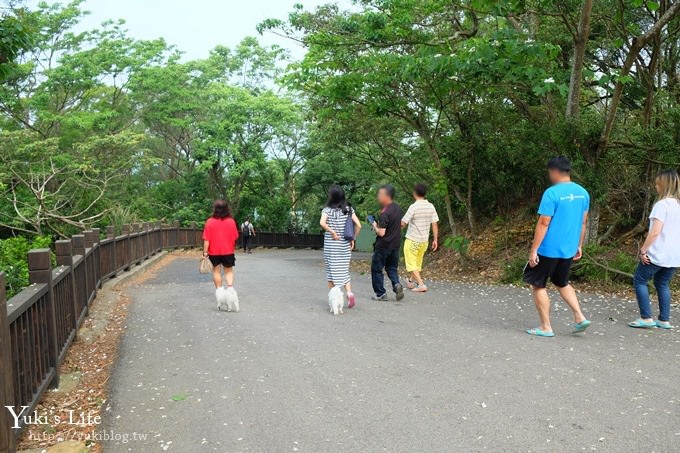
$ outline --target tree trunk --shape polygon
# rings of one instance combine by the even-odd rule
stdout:
[[[233,191],[229,201],[231,204],[231,208],[233,216],[237,215],[240,209],[241,195],[242,190],[249,175],[247,171],[244,171],[233,186]]]
[[[457,235],[457,230],[456,225],[454,220],[452,202],[451,197],[448,190],[448,184],[447,186],[446,192],[444,196],[444,200],[447,213],[447,216],[452,236],[453,235]]]
[[[574,50],[567,105],[566,118],[578,118],[580,111],[580,98],[585,54],[591,29],[591,20],[593,4],[593,0],[584,0],[583,6],[581,12],[579,27],[576,36],[574,36]]]
[[[452,235],[457,235],[457,228],[453,212],[453,207],[452,200],[450,195],[451,191],[451,187],[449,183],[447,171],[443,164],[438,150],[429,136],[429,133],[421,127],[419,131],[419,134],[426,144],[433,160],[445,186],[444,200],[446,207],[448,220]]]
[[[469,154],[468,166],[466,176],[467,187],[466,200],[466,208],[468,220],[472,235],[474,237],[476,230],[476,222],[474,213],[473,208],[473,203],[472,199],[473,195],[474,166],[475,162],[475,154],[473,149]]]
[[[648,70],[643,72],[646,86],[646,94],[642,120],[645,128],[649,128],[651,124],[656,88],[656,76],[659,64],[661,49],[661,41],[660,36],[656,35],[653,40],[653,49]]]

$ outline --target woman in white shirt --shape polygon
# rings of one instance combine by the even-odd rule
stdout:
[[[635,272],[633,282],[640,311],[640,318],[627,325],[636,328],[647,328],[656,327],[664,329],[671,329],[670,318],[671,296],[670,283],[676,271],[680,266],[680,178],[676,170],[666,170],[658,175],[656,179],[656,187],[659,197],[650,214],[650,229],[647,237],[640,249],[640,262]],[[650,301],[648,283],[652,278],[658,295],[659,303],[659,313],[658,320],[654,322]]]

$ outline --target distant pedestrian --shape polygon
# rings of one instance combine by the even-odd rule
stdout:
[[[680,265],[680,178],[676,170],[668,170],[659,174],[656,179],[656,190],[658,194],[658,200],[655,204],[649,217],[650,221],[650,227],[648,235],[639,252],[640,261],[635,272],[633,281],[640,312],[640,318],[628,324],[635,328],[645,328],[656,327],[664,329],[672,329],[670,322],[671,296],[670,282]],[[648,286],[649,280],[653,280],[657,293],[659,305],[659,314],[657,322],[653,319]]]
[[[433,204],[426,200],[427,188],[426,184],[415,184],[413,192],[414,202],[408,209],[401,221],[402,228],[408,226],[404,243],[404,253],[406,269],[410,274],[406,286],[414,292],[426,292],[428,289],[421,276],[424,257],[429,245],[430,228],[433,233],[432,250],[438,250],[438,226],[439,218],[436,209]]]
[[[245,218],[247,219],[242,223],[241,227],[242,243],[243,251],[247,253],[252,253],[252,239],[256,234],[254,227],[249,218]]]
[[[569,282],[572,261],[581,259],[590,199],[588,192],[578,184],[571,181],[571,162],[565,157],[554,157],[548,163],[549,178],[553,184],[543,195],[538,211],[539,216],[528,262],[524,272],[524,281],[531,285],[534,301],[540,317],[541,326],[527,330],[527,334],[543,337],[554,337],[550,319],[550,301],[546,287],[548,279],[558,288],[560,295],[572,311],[575,322],[574,333],[585,331],[591,323],[582,313],[576,294]]]
[[[383,186],[378,190],[377,199],[382,208],[378,220],[369,215],[369,222],[377,236],[371,265],[372,283],[374,293],[373,300],[384,301],[388,300],[387,292],[384,286],[384,272],[386,272],[396,295],[396,300],[402,300],[404,296],[404,291],[399,279],[398,268],[401,243],[401,227],[402,211],[399,205],[394,201],[395,191],[394,187],[388,184]]]
[[[230,208],[227,202],[223,200],[216,200],[213,205],[213,215],[206,221],[203,234],[203,255],[209,258],[213,266],[213,278],[218,302],[224,290],[222,272],[223,270],[227,288],[233,288],[234,276],[233,268],[235,265],[235,257],[234,253],[239,234],[237,225],[235,221],[231,216]]]
[[[348,308],[354,308],[356,299],[351,287],[349,267],[350,267],[351,253],[354,248],[355,240],[347,238],[345,229],[350,218],[354,225],[353,238],[357,237],[361,229],[361,223],[354,210],[348,202],[343,189],[339,186],[334,185],[329,188],[328,198],[325,206],[322,211],[320,222],[321,227],[325,230],[324,239],[324,258],[327,281],[329,289],[339,286],[345,287],[348,300]]]

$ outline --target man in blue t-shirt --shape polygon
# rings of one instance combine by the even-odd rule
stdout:
[[[591,323],[582,313],[575,291],[569,283],[569,276],[572,262],[581,258],[590,201],[589,193],[581,186],[571,181],[571,164],[567,158],[561,156],[550,159],[548,169],[550,180],[553,185],[544,192],[538,211],[539,218],[536,228],[528,263],[524,271],[524,282],[531,285],[534,300],[541,322],[540,326],[526,331],[529,335],[548,337],[554,336],[550,321],[550,301],[546,288],[549,279],[558,289],[562,298],[573,312],[575,323],[574,332],[584,332]]]

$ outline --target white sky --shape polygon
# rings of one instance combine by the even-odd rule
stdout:
[[[327,3],[337,3],[344,7],[351,8],[351,0],[87,0],[83,7],[92,13],[83,21],[83,28],[88,29],[96,28],[104,21],[110,19],[124,19],[132,37],[140,39],[153,39],[161,37],[185,53],[185,59],[195,59],[207,57],[209,50],[217,45],[236,46],[245,36],[256,36],[264,44],[276,44],[289,49],[294,58],[300,58],[304,51],[291,41],[269,34],[259,37],[255,27],[261,21],[268,18],[286,19],[296,3],[303,4],[306,10],[312,10],[319,5]],[[50,3],[67,3],[68,0],[46,0]],[[39,0],[30,0],[25,3],[30,6],[37,4]]]

